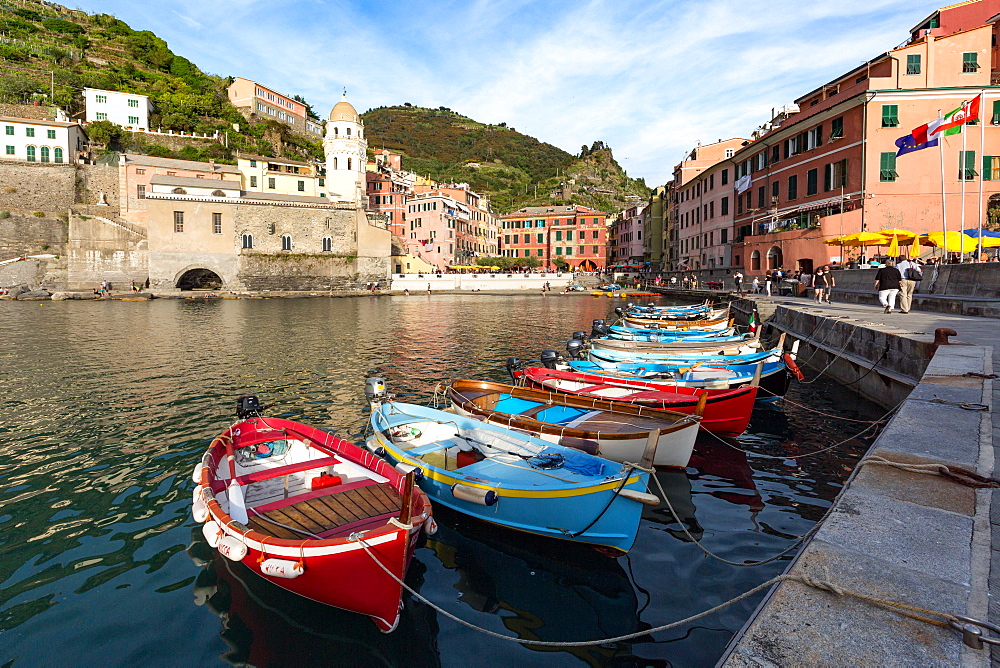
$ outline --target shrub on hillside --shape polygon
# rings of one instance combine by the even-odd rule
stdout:
[[[40,13],[36,11],[24,8],[13,8],[12,11],[19,16],[30,21],[39,22],[43,19]]]
[[[16,36],[27,35],[38,31],[35,25],[13,18],[0,19],[0,32],[6,32]]]
[[[79,34],[84,32],[84,28],[76,23],[56,18],[51,18],[43,21],[42,24],[45,28],[53,32],[68,34]]]
[[[11,61],[20,62],[27,60],[28,56],[28,52],[14,47],[0,44],[0,59],[3,59]]]

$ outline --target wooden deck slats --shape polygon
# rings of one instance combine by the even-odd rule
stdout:
[[[258,532],[278,538],[295,540],[309,538],[310,534],[317,535],[334,528],[376,516],[399,513],[401,506],[401,497],[391,485],[383,483],[358,488],[306,500],[267,512],[258,517],[251,517],[248,526]]]

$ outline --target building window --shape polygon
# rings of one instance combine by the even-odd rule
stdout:
[[[11,145],[6,145],[6,155],[15,155],[15,147]]]
[[[560,230],[556,230],[555,235],[556,235],[555,240],[558,241],[562,241],[562,231]]]
[[[146,185],[137,185],[137,199],[146,199]]]
[[[765,186],[759,186],[757,190],[757,208],[761,209],[765,208]]]
[[[36,129],[28,127],[30,128],[26,128],[25,133],[26,133],[26,137],[35,137],[35,130]]]
[[[976,155],[975,151],[959,151],[959,180],[974,180],[978,174],[975,170]]]
[[[797,175],[792,175],[788,177],[787,188],[787,199],[790,201],[797,199]]]
[[[107,103],[107,96],[105,95],[96,95],[95,98],[96,103]]]
[[[41,162],[46,163],[50,162],[50,151],[49,147],[42,146],[40,151],[41,157]]]
[[[906,74],[909,75],[921,74],[921,54],[911,54],[907,55]]]
[[[734,153],[734,149],[730,148],[726,148],[728,149],[725,149],[725,158],[729,158],[733,157]]]
[[[36,159],[36,147],[30,145],[26,147],[26,155],[27,161],[34,162]]]
[[[843,137],[843,117],[840,117],[832,119],[831,124],[831,129],[830,140],[839,139]]]
[[[325,186],[325,179],[321,177],[318,180],[318,185],[322,187]]]
[[[772,147],[771,161],[772,164],[778,163],[780,159],[780,146],[776,144]]]
[[[885,182],[894,182],[898,177],[896,170],[896,152],[882,152],[880,155],[880,181]]]
[[[250,187],[252,188],[256,188],[257,186],[257,176],[250,176]]]
[[[176,233],[180,233],[184,231],[184,211],[173,211],[174,223],[174,229]]]
[[[268,180],[268,188],[271,189],[275,189],[276,185],[275,184],[276,179],[273,177],[269,177]]]
[[[812,169],[807,172],[807,189],[806,196],[816,195],[818,191],[818,169]]]
[[[978,61],[978,56],[977,52],[963,52],[963,66],[962,73],[972,73],[977,72],[979,68]]]
[[[5,134],[8,135],[14,135],[15,133],[15,127],[12,125],[9,125],[5,126]]]
[[[145,169],[139,168],[138,167],[135,171],[137,175],[144,175],[145,173]]]
[[[139,123],[139,117],[133,116],[129,116],[128,119],[128,123],[132,126],[137,126]]]
[[[807,150],[816,148],[822,145],[822,127],[821,125],[807,131],[806,136],[806,148]]]
[[[128,106],[132,108],[138,108],[139,106],[139,100],[135,99],[129,99],[128,102]]]
[[[305,182],[301,180],[297,181],[297,189],[300,193],[305,191]]]
[[[46,135],[48,139],[55,139],[56,137],[56,131],[54,130],[48,129],[50,130],[46,130]]]
[[[250,167],[256,167],[257,165],[257,161],[253,159],[252,159],[248,162],[250,162]]]
[[[347,129],[346,127],[346,136],[351,136],[352,132],[352,130],[349,126]]]
[[[777,203],[779,196],[779,182],[775,180],[772,184],[771,191],[771,197],[772,203]]]
[[[721,185],[724,185],[723,186],[728,184],[728,169],[723,169],[721,172]]]
[[[212,213],[213,234],[222,234],[222,213]]]
[[[97,112],[96,115],[96,120],[100,121],[101,120],[107,120],[107,113],[101,112]]]
[[[281,250],[286,251],[292,251],[292,240],[291,236],[286,234],[281,236]]]
[[[729,197],[723,197],[720,202],[720,214],[723,216],[728,215],[729,211]]]
[[[899,125],[898,114],[898,105],[882,105],[882,123],[881,127],[886,128],[896,127]]]
[[[347,161],[347,165],[346,169],[351,171],[352,167],[352,158],[348,158]]]
[[[253,238],[252,234],[242,234],[242,249],[253,249]]]
[[[63,163],[63,150],[58,147],[54,149],[54,163]]]

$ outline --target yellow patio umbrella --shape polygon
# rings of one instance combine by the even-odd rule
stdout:
[[[919,258],[921,253],[920,249],[920,245],[918,242],[919,237],[915,237],[914,239],[910,240],[910,247],[909,256],[913,258]]]
[[[884,246],[890,244],[890,239],[881,233],[863,232],[859,232],[840,237],[840,242],[842,245],[855,247],[862,246]]]
[[[900,243],[906,244],[910,240],[918,236],[918,233],[903,229],[891,228],[892,229],[878,230],[876,233],[887,237],[896,236]]]
[[[935,232],[920,236],[920,244],[940,248],[947,248],[947,252],[957,252],[964,253],[976,250],[978,240],[956,231],[948,231],[946,236],[941,232]]]
[[[897,235],[893,234],[891,240],[887,253],[891,257],[897,257],[899,254],[899,241]]]
[[[837,236],[839,237],[834,237],[830,239],[823,241],[824,244],[829,245],[842,245],[841,241],[841,237]]]
[[[1000,238],[996,237],[988,237],[984,236],[978,240],[980,247],[985,248],[995,248],[1000,247]]]

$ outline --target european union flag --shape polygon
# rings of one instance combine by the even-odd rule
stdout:
[[[915,151],[931,147],[937,146],[939,140],[936,138],[927,142],[917,144],[913,134],[908,134],[896,139],[895,144],[899,149],[896,155],[897,158],[902,155]]]

